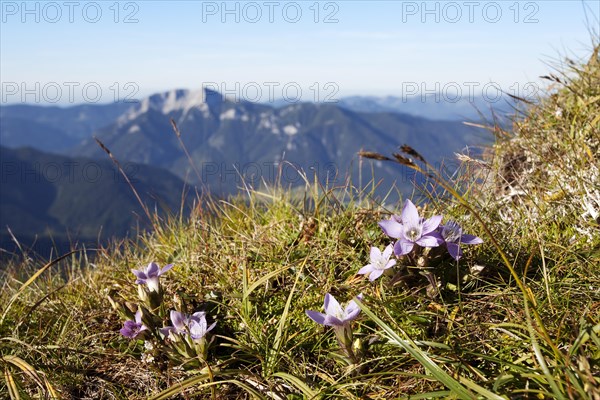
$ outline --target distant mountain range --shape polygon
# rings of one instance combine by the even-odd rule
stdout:
[[[124,114],[114,123],[96,131],[95,135],[110,148],[117,158],[162,167],[195,184],[209,187],[213,193],[226,194],[235,192],[242,183],[240,176],[255,186],[263,180],[274,181],[274,172],[282,165],[284,183],[302,183],[294,168],[305,172],[310,176],[316,170],[320,178],[341,181],[349,176],[358,184],[357,152],[362,149],[389,153],[401,144],[409,144],[420,150],[433,163],[440,163],[443,157],[451,157],[465,146],[484,142],[481,133],[457,121],[434,121],[393,112],[377,113],[356,112],[336,105],[303,103],[277,108],[249,102],[231,101],[216,92],[177,90],[151,96]],[[387,186],[402,179],[396,166],[382,165],[375,170],[377,179],[383,179]],[[89,157],[103,157],[102,152],[91,139],[82,143],[74,152]],[[192,166],[171,126],[170,119],[175,121],[182,135],[181,140],[193,160]],[[371,167],[364,173],[370,177]],[[353,160],[355,169],[350,169]]]
[[[505,94],[496,99],[482,96],[465,96],[452,98],[449,94],[429,94],[400,97],[392,96],[353,96],[343,97],[334,102],[326,103],[358,112],[375,113],[399,113],[433,120],[456,121],[472,121],[481,122],[484,118],[491,121],[494,117],[504,119],[513,114],[516,103],[511,97]],[[287,101],[281,99],[265,104],[278,108],[282,108],[291,104]]]
[[[67,152],[85,139],[90,138],[94,131],[111,123],[135,104],[133,103],[115,103],[111,104],[90,104],[67,107],[28,105],[6,105],[0,106],[0,142],[2,146],[14,148],[25,146],[31,146],[43,151],[58,152]]]
[[[372,161],[359,162],[357,154],[361,149],[389,154],[402,144],[409,144],[419,151],[433,164],[439,164],[467,146],[486,144],[490,139],[485,133],[455,121],[433,120],[394,111],[393,101],[386,105],[373,98],[350,98],[339,104],[300,103],[276,107],[243,101],[232,101],[216,92],[202,89],[197,91],[177,90],[156,94],[133,104],[87,105],[64,108],[20,105],[0,107],[3,176],[0,204],[0,223],[4,237],[8,226],[23,236],[32,237],[43,232],[55,235],[73,232],[75,237],[93,238],[98,236],[123,235],[132,230],[132,212],[139,214],[140,210],[125,182],[113,180],[114,168],[92,137],[100,139],[121,163],[134,163],[140,192],[157,194],[168,206],[178,205],[185,182],[197,188],[221,196],[236,193],[244,184],[255,187],[276,181],[292,186],[304,185],[300,172],[312,180],[314,174],[329,185],[342,184],[349,178],[355,184],[365,184],[371,179],[383,183],[377,194],[384,194],[393,183],[406,193],[412,191],[413,174],[400,166]],[[37,166],[62,165],[72,162],[84,165],[96,162],[104,178],[94,183],[79,181],[49,181],[33,172]],[[11,163],[37,177],[35,183],[14,172]],[[181,133],[180,138],[173,132],[172,119]],[[10,150],[23,146],[36,148]]]
[[[494,115],[502,120],[513,113],[516,102],[507,95],[494,99],[478,96],[471,98],[467,96],[454,99],[448,95],[444,96],[439,94],[437,95],[397,97],[391,96],[382,97],[366,96],[353,96],[340,99],[337,105],[354,111],[375,113],[388,112],[401,113],[434,120],[473,121],[480,122],[484,119],[492,120]],[[449,97],[451,101],[445,101],[445,97]]]
[[[123,237],[149,227],[149,221],[128,183],[110,161],[68,157],[46,153],[30,148],[10,149],[0,146],[0,224],[0,248],[12,253],[16,247],[8,228],[25,248],[32,246],[40,252],[46,252],[54,245],[64,251],[71,242],[96,244],[113,236]],[[167,211],[178,212],[184,191],[184,183],[168,171],[150,166],[130,163],[122,165],[129,174],[129,178],[144,203],[152,211],[163,213]]]

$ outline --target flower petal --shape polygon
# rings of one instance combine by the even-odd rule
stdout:
[[[424,235],[429,233],[437,229],[441,222],[443,217],[440,215],[436,215],[424,221],[423,226],[422,234]]]
[[[342,315],[343,311],[339,303],[338,302],[331,294],[327,293],[325,297],[324,305],[325,311],[326,314],[335,316],[336,315]]]
[[[393,219],[385,220],[379,222],[378,224],[382,229],[386,235],[397,239],[401,237],[403,228],[402,224]]]
[[[158,274],[159,276],[170,270],[174,265],[175,264],[170,264],[166,265],[166,266],[162,268]]]
[[[203,319],[205,320],[206,314],[204,311],[201,311],[193,313],[190,319],[199,322]]]
[[[396,266],[397,261],[395,260],[389,260],[387,264],[385,265],[384,269],[388,269],[394,266],[395,264]]]
[[[152,262],[147,266],[146,271],[146,273],[148,277],[157,277],[160,271],[160,267],[156,263]]]
[[[402,220],[404,225],[411,226],[415,226],[419,225],[420,220],[417,208],[408,198],[405,202],[402,212]]]
[[[132,269],[133,274],[139,279],[137,280],[144,280],[148,278],[148,277],[144,271],[143,271]]]
[[[454,259],[458,261],[462,256],[462,250],[461,250],[459,245],[455,243],[449,242],[448,241],[447,246],[448,252]]]
[[[159,290],[159,280],[158,276],[152,276],[146,280],[145,281],[144,283],[147,285],[149,290],[153,292],[158,292]]]
[[[407,254],[411,252],[415,244],[411,242],[404,239],[399,239],[396,243],[394,247],[394,253],[399,256]]]
[[[141,324],[142,323],[141,319],[142,315],[141,309],[138,308],[138,310],[135,315],[135,322],[139,324]]]
[[[131,339],[134,337],[132,331],[124,327],[119,330],[119,331],[121,335],[127,338]]]
[[[344,312],[344,321],[342,322],[347,322],[355,319],[361,311],[357,304],[354,300],[351,300],[348,304]]]
[[[134,321],[128,320],[129,321],[125,321],[123,326],[120,330],[121,335],[123,335],[123,336],[131,339],[135,337],[136,336],[135,332],[136,324]]]
[[[461,244],[469,244],[467,245],[475,244],[479,244],[484,243],[482,239],[476,236],[468,234],[463,234],[460,239]]]
[[[369,280],[372,281],[373,281],[379,277],[383,274],[384,270],[373,270],[369,275]]]
[[[325,323],[325,314],[316,311],[306,310],[306,315],[315,322],[319,324],[324,325]]]
[[[166,326],[168,327],[160,328],[159,331],[163,336],[168,337],[170,333],[176,333],[176,329],[175,328],[171,326]]]
[[[376,268],[372,267],[374,266],[370,264],[361,268],[357,273],[357,274],[362,275],[372,272]]]
[[[382,254],[380,250],[376,247],[371,247],[370,254],[370,259],[372,263],[381,258]]]
[[[190,335],[195,341],[204,337],[207,331],[206,329],[207,325],[205,320],[199,322],[195,321],[191,321],[189,329],[190,331]]]
[[[325,318],[323,324],[327,326],[337,327],[338,326],[343,326],[345,322],[336,317],[331,315],[325,315]]]
[[[213,322],[214,323],[210,325],[206,330],[206,332],[210,331],[216,326],[216,322],[217,321]]]
[[[443,239],[438,235],[437,236],[434,232],[427,235],[425,235],[418,239],[416,242],[419,246],[426,247],[436,247],[443,243]]]
[[[170,313],[170,318],[176,330],[179,332],[185,331],[185,324],[187,319],[185,315],[183,313],[173,310]]]
[[[393,244],[389,244],[384,250],[382,256],[384,259],[388,260],[391,256],[393,252]]]

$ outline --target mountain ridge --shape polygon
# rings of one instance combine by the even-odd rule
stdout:
[[[143,100],[114,123],[96,131],[95,135],[120,159],[149,164],[165,168],[191,183],[216,187],[229,186],[223,193],[230,194],[236,191],[238,186],[223,181],[223,171],[207,176],[198,177],[182,151],[179,139],[173,132],[170,120],[175,121],[181,133],[181,140],[199,169],[238,165],[243,168],[251,163],[277,164],[285,160],[307,171],[316,163],[320,165],[334,165],[339,174],[344,175],[358,151],[365,149],[375,151],[385,151],[406,143],[420,149],[432,164],[441,163],[443,156],[450,156],[465,145],[486,141],[472,129],[454,121],[433,121],[419,117],[396,113],[361,113],[332,104],[298,103],[279,108],[243,101],[231,101],[216,92],[206,91],[203,99],[197,92],[178,90],[155,95]],[[91,157],[103,157],[93,140],[89,139],[77,148],[76,153]],[[395,174],[389,170],[380,177],[389,180]],[[357,176],[359,172],[353,171],[350,175]]]

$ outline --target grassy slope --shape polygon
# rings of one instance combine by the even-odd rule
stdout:
[[[450,396],[445,387],[395,342],[386,340],[381,325],[364,315],[353,325],[365,355],[359,368],[341,366],[330,354],[337,348],[332,332],[311,322],[304,314],[305,309],[321,310],[324,293],[329,292],[344,302],[362,291],[366,305],[395,331],[416,340],[431,359],[454,377],[461,376],[507,398],[600,398],[600,278],[599,189],[600,146],[600,65],[597,50],[586,65],[572,65],[551,97],[534,107],[514,127],[515,133],[500,139],[485,162],[466,159],[460,181],[453,182],[476,213],[468,213],[451,196],[438,193],[425,212],[451,215],[462,222],[466,230],[484,238],[484,245],[469,248],[459,266],[443,255],[432,259],[441,288],[437,296],[424,278],[415,272],[409,257],[398,262],[402,277],[396,285],[386,276],[372,283],[355,273],[368,262],[369,246],[383,247],[389,241],[376,224],[390,212],[374,203],[308,189],[305,199],[293,200],[286,190],[257,193],[229,202],[210,202],[188,220],[158,220],[154,233],[102,251],[93,264],[76,255],[60,262],[62,274],[52,265],[8,305],[25,280],[43,264],[34,259],[15,266],[4,277],[0,300],[5,317],[0,326],[0,366],[6,380],[0,379],[0,397],[4,397],[12,378],[24,397],[53,388],[62,398],[146,398],[172,386],[179,397],[249,398],[251,391],[265,398],[301,398],[301,386],[281,377],[282,371],[296,377],[321,397],[388,399],[422,393],[425,398]],[[182,371],[159,357],[149,365],[140,360],[144,343],[126,340],[117,333],[122,323],[107,301],[108,294],[135,304],[137,298],[132,269],[153,261],[177,266],[161,279],[166,287],[168,306],[193,311],[203,309],[217,321],[215,346],[210,351],[209,364],[216,380],[230,380],[210,390],[202,386],[211,380],[194,371]],[[187,389],[176,386],[194,377],[198,381]],[[22,373],[24,366],[18,360],[27,361],[36,372]],[[506,254],[514,275],[502,261],[500,250]],[[475,215],[479,215],[492,235],[488,237]],[[470,273],[476,265],[485,267],[479,276]],[[521,292],[515,278],[526,288]],[[289,314],[284,310],[290,298]]]

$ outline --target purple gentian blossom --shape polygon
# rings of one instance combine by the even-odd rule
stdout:
[[[165,337],[172,333],[175,334],[190,335],[193,340],[201,340],[206,334],[206,333],[214,328],[216,324],[216,321],[209,327],[207,327],[206,316],[205,312],[198,312],[194,313],[190,316],[180,312],[172,310],[170,316],[173,326],[168,326],[159,330]]]
[[[479,244],[484,243],[482,239],[476,236],[462,233],[462,229],[458,223],[454,221],[450,221],[443,225],[440,225],[439,229],[441,236],[445,242],[449,253],[457,262],[462,256],[462,251],[460,247],[461,244],[465,244],[469,245],[474,244]]]
[[[411,201],[407,199],[403,208],[400,222],[396,216],[389,220],[380,222],[379,224],[387,235],[398,239],[394,246],[394,253],[399,256],[407,254],[411,252],[415,244],[424,247],[437,247],[444,241],[436,230],[442,219],[442,215],[437,215],[427,219],[421,218],[416,207]]]
[[[132,339],[138,336],[142,332],[148,329],[141,321],[142,313],[139,308],[135,315],[135,320],[131,320],[125,321],[123,328],[120,329],[120,333],[124,336],[128,338]]]
[[[138,278],[135,283],[138,284],[145,284],[151,292],[159,292],[159,277],[173,267],[173,264],[167,265],[161,269],[158,264],[152,262],[143,270],[131,270],[136,276]]]
[[[208,332],[213,329],[216,324],[216,321],[210,326],[207,325],[206,317],[203,314],[199,321],[193,320],[190,322],[189,329],[191,338],[195,341],[200,340],[205,337]]]
[[[331,294],[327,293],[324,300],[325,314],[319,312],[308,310],[306,312],[307,316],[317,323],[322,325],[334,327],[343,327],[347,325],[359,315],[360,309],[354,300],[349,302],[345,309],[343,309],[335,298]],[[358,294],[357,298],[362,301],[362,294]]]
[[[307,316],[319,324],[332,327],[334,331],[336,338],[340,346],[347,357],[347,361],[352,365],[358,363],[360,357],[354,352],[353,345],[353,333],[350,324],[360,314],[360,309],[355,301],[351,300],[344,310],[337,301],[331,294],[326,293],[324,302],[325,314],[319,312],[308,310],[306,312]],[[362,293],[355,298],[362,300]]]
[[[359,270],[357,274],[369,274],[369,280],[373,281],[383,274],[386,269],[390,268],[396,264],[396,260],[389,260],[393,252],[393,245],[390,244],[384,249],[383,254],[377,247],[371,247],[370,256],[370,261],[371,263],[363,267]]]

